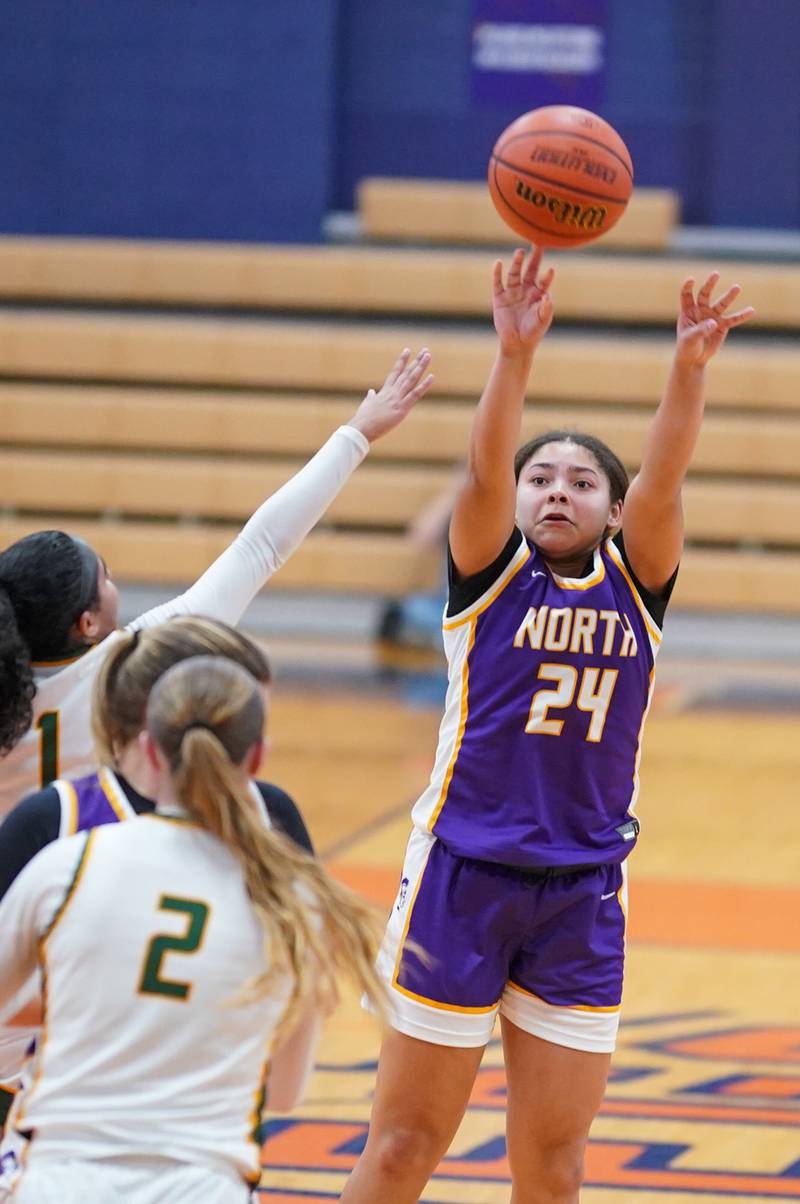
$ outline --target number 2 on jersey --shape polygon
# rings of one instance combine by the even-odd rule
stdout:
[[[585,740],[596,744],[601,740],[618,675],[618,670],[606,669],[601,672],[596,668],[590,667],[584,668],[578,689],[578,670],[573,666],[564,664],[544,663],[539,666],[538,677],[543,680],[557,683],[555,689],[540,689],[534,694],[525,731],[531,734],[560,735],[564,725],[564,719],[548,717],[548,711],[555,709],[564,709],[571,706],[577,690],[577,707],[591,715]]]
[[[167,953],[191,954],[197,952],[202,942],[209,914],[209,906],[202,902],[162,894],[159,903],[159,910],[182,912],[187,916],[186,930],[182,936],[163,934],[154,935],[148,945],[138,989],[140,993],[158,995],[184,1000],[190,997],[192,983],[169,979],[162,976],[162,961]]]

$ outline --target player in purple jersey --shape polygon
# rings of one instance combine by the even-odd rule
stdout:
[[[449,687],[431,782],[413,809],[414,829],[378,963],[392,995],[392,1028],[383,1042],[368,1143],[342,1195],[343,1204],[412,1204],[444,1154],[463,1115],[483,1052],[500,1014],[508,1085],[507,1144],[515,1204],[576,1204],[587,1136],[603,1095],[620,1011],[626,915],[625,860],[639,832],[635,811],[642,726],[649,706],[663,617],[682,551],[681,487],[702,421],[706,364],[752,309],[726,313],[740,289],[734,285],[712,302],[716,272],[697,291],[691,278],[682,285],[675,354],[663,397],[645,441],[639,472],[629,487],[619,459],[598,439],[578,433],[552,431],[516,451],[532,358],[552,321],[551,270],[539,277],[540,251],[530,257],[516,251],[505,282],[500,261],[494,267],[494,320],[500,346],[472,426],[467,475],[450,526],[450,589],[443,625]]]

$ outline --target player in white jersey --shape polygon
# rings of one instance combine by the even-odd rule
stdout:
[[[79,775],[95,768],[89,725],[91,686],[104,652],[97,647],[118,628],[118,595],[105,563],[88,544],[59,530],[30,534],[0,554],[0,816],[24,795],[58,777]],[[178,614],[201,613],[235,625],[258,591],[292,554],[343,487],[374,441],[398,424],[430,386],[429,353],[423,348],[413,360],[406,349],[396,362],[379,391],[370,390],[348,425],[340,427],[306,466],[259,508],[233,543],[186,593],[136,619],[131,628],[150,626]]]
[[[28,796],[10,812],[0,826],[0,900],[29,861],[50,842],[101,825],[123,821],[155,810],[150,795],[152,784],[138,736],[142,728],[148,696],[157,679],[172,666],[195,655],[225,656],[246,669],[267,691],[271,678],[268,660],[260,648],[240,632],[218,621],[195,616],[181,616],[140,632],[122,633],[105,659],[95,682],[92,722],[97,750],[103,769],[75,780],[57,780],[45,789]],[[14,1024],[0,1025],[0,1086],[10,1093],[18,1089],[26,1055],[38,1035],[38,975],[31,984],[31,1004]],[[251,784],[266,820],[312,854],[314,849],[300,814],[290,797],[269,782],[259,781]],[[25,1142],[10,1130],[0,1144],[0,1202],[6,1200]]]
[[[0,1016],[14,1011],[16,995],[39,963],[43,976],[44,1029],[31,1080],[15,1101],[9,1123],[32,1137],[14,1198],[18,1204],[98,1204],[113,1198],[136,1204],[244,1204],[259,1177],[259,1148],[254,1136],[263,1103],[285,1111],[299,1100],[312,1063],[319,1017],[336,998],[337,978],[345,973],[380,1007],[383,993],[372,964],[378,936],[367,906],[331,879],[314,860],[265,826],[249,789],[249,779],[262,758],[264,709],[260,686],[246,671],[221,657],[190,657],[164,673],[149,698],[145,743],[157,806],[154,815],[96,829],[49,845],[21,872],[0,906]],[[298,1022],[292,1030],[284,1026],[288,1013]]]

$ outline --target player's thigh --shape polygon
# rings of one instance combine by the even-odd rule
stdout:
[[[610,1053],[589,1052],[544,1040],[520,1028],[503,1015],[501,1020],[507,1083],[507,1133],[510,1156],[514,1151],[563,1149],[571,1147],[580,1154],[587,1138],[591,1124],[600,1107],[606,1087],[611,1057]]]
[[[421,1132],[429,1135],[435,1144],[449,1145],[466,1108],[483,1053],[483,1047],[454,1047],[429,1043],[390,1029],[386,1033],[381,1050],[370,1127],[370,1141],[375,1141],[391,1134]]]

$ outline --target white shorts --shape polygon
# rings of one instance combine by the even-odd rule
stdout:
[[[69,1160],[32,1156],[11,1196],[15,1204],[148,1204],[250,1204],[252,1192],[234,1172],[226,1173],[210,1167],[176,1163],[165,1159],[98,1160],[94,1161]]]
[[[429,833],[414,829],[408,845],[399,888],[387,926],[377,965],[390,994],[390,1022],[397,1031],[430,1043],[459,1047],[480,1047],[489,1042],[498,1013],[524,1031],[555,1044],[587,1052],[612,1053],[619,1024],[627,899],[625,864],[603,865],[533,881],[524,871],[457,856]],[[428,953],[428,960],[415,956],[415,947]]]
[[[5,1204],[12,1199],[13,1188],[18,1180],[28,1142],[24,1137],[12,1128],[6,1127],[0,1142],[0,1204]]]

